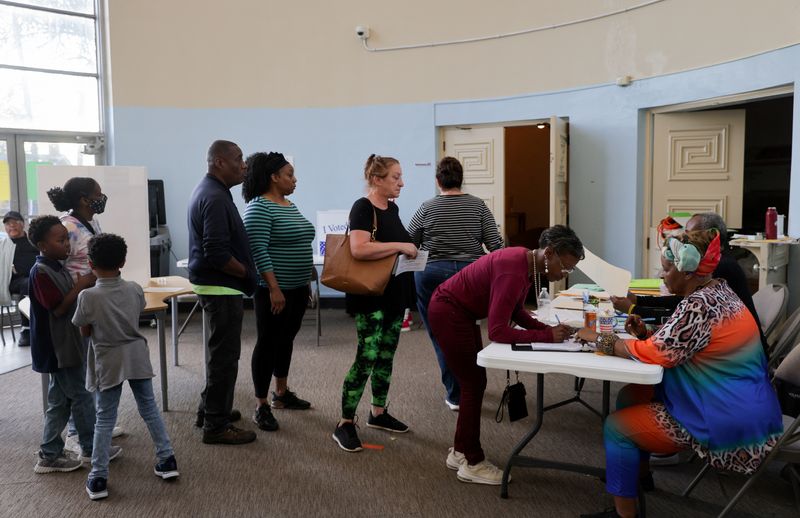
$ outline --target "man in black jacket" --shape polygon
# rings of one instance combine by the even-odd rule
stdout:
[[[759,318],[752,299],[745,274],[734,257],[729,252],[727,227],[722,217],[715,213],[697,213],[686,224],[685,230],[690,231],[701,230],[718,229],[720,233],[720,242],[722,253],[721,260],[712,275],[714,279],[724,279],[733,291],[737,294],[754,318],[759,329],[763,346],[766,354],[768,344],[762,330]],[[629,293],[627,297],[611,297],[615,308],[620,311],[631,314],[636,314],[644,318],[654,318],[657,325],[661,323],[661,318],[670,317],[682,299],[680,296],[639,296]]]
[[[256,274],[244,225],[229,190],[243,181],[246,168],[241,149],[233,142],[218,140],[210,146],[207,157],[208,172],[196,187],[191,197],[188,212],[189,240],[189,278],[204,310],[209,316],[209,333],[207,349],[206,383],[198,410],[198,425],[203,424],[203,443],[242,444],[256,439],[255,432],[234,427],[230,422],[239,418],[241,414],[232,410],[241,346],[241,335],[243,312],[243,295],[252,295],[256,284]]]
[[[28,295],[28,281],[29,273],[39,254],[38,249],[30,243],[26,232],[24,219],[18,211],[9,211],[4,215],[3,220],[5,231],[9,238],[15,245],[12,265],[13,267],[10,281],[8,286],[10,294],[24,297]],[[30,336],[29,321],[24,315],[20,314],[22,328],[17,343],[21,347],[30,345]]]

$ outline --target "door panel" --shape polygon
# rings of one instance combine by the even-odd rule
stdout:
[[[550,217],[549,221],[550,226],[558,224],[567,225],[568,219],[568,124],[564,119],[553,116],[550,120],[550,186],[549,201]],[[550,293],[554,294],[566,288],[566,279],[550,284]]]
[[[461,163],[464,171],[462,190],[483,200],[493,214],[501,235],[505,240],[504,173],[504,128],[502,126],[473,128],[451,127],[443,129],[444,155],[456,157]]]
[[[745,119],[745,109],[661,114],[654,114],[653,136],[652,199],[649,226],[648,274],[651,278],[657,274],[660,265],[656,225],[671,212],[715,212],[722,216],[729,227],[736,228],[741,226],[742,210]]]

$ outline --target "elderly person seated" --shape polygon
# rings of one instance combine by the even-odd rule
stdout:
[[[720,233],[721,257],[719,263],[712,273],[712,277],[716,279],[724,279],[733,292],[740,298],[755,320],[758,326],[761,340],[766,352],[767,348],[767,340],[763,333],[748,284],[745,273],[731,252],[728,243],[728,233],[726,225],[723,219],[719,214],[709,212],[694,214],[686,224],[685,231],[692,231],[717,229]],[[665,296],[638,296],[629,292],[627,297],[612,297],[612,301],[616,310],[626,313],[639,315],[644,318],[652,317],[657,322],[661,322],[661,318],[669,317],[683,298],[677,295]],[[680,227],[674,220],[673,225]]]
[[[615,508],[586,517],[634,517],[639,480],[653,482],[647,470],[649,453],[669,454],[690,448],[716,468],[747,474],[753,473],[775,443],[782,431],[781,413],[775,393],[768,380],[766,360],[755,319],[724,279],[711,277],[720,260],[720,239],[718,230],[688,232],[667,239],[661,258],[664,282],[669,291],[683,298],[668,321],[654,335],[649,333],[637,315],[630,316],[625,327],[636,339],[624,340],[613,334],[599,334],[588,328],[578,330],[577,339],[597,343],[597,351],[665,367],[663,381],[655,387],[628,385],[619,392],[616,411],[607,418],[604,427],[604,441],[606,453],[606,488],[614,497]]]
[[[3,218],[4,228],[9,240],[2,249],[9,251],[7,255],[11,255],[11,269],[7,284],[8,292],[7,296],[17,295],[21,298],[28,295],[28,276],[39,252],[30,242],[25,231],[25,224],[23,216],[18,211],[8,211]],[[19,346],[30,346],[30,338],[29,321],[25,316],[20,314],[22,329],[17,344]]]

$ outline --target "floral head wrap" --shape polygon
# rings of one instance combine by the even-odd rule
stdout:
[[[694,273],[698,276],[705,276],[711,274],[716,268],[721,258],[720,234],[715,228],[708,231],[716,234],[702,255],[700,249],[689,241],[688,236],[684,234],[678,237],[669,237],[666,242],[662,252],[663,257],[674,264],[679,271],[689,273]]]

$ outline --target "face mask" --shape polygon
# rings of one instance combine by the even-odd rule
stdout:
[[[108,197],[103,193],[99,199],[92,200],[88,203],[90,208],[95,214],[101,214],[104,212],[106,204]]]

